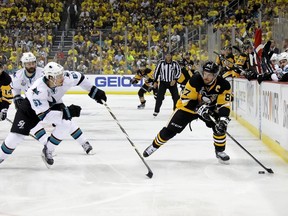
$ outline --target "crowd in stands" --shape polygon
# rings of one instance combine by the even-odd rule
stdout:
[[[75,13],[76,18],[70,27],[74,28],[75,32],[73,39],[73,45],[66,55],[60,52],[52,59],[61,63],[67,69],[75,69],[86,73],[105,74],[113,74],[134,73],[138,62],[142,59],[146,59],[153,70],[156,62],[162,57],[163,53],[174,50],[173,60],[181,60],[184,52],[189,52],[191,60],[198,64],[208,59],[207,49],[208,35],[204,33],[201,38],[189,38],[188,32],[201,29],[206,33],[206,23],[213,24],[214,31],[221,30],[221,47],[231,45],[231,27],[235,28],[235,37],[241,38],[249,21],[254,24],[249,30],[248,34],[252,37],[259,20],[260,12],[262,21],[263,41],[272,40],[272,26],[275,18],[285,13],[287,6],[280,0],[259,0],[239,1],[238,8],[227,12],[227,8],[232,1],[185,0],[181,1],[169,0],[160,0],[156,1],[146,0],[100,0],[96,1],[90,0],[73,0],[69,1],[47,0],[43,1],[37,0],[3,0],[0,9],[0,61],[6,64],[7,71],[13,71],[20,67],[19,61],[22,52],[29,51],[33,52],[37,58],[39,66],[43,66],[46,61],[53,60],[48,58],[54,38],[55,31],[59,30],[59,26],[63,13]],[[77,9],[71,12],[71,7],[74,3]]]
[[[32,0],[3,0],[0,4],[1,5],[0,10],[0,59],[2,64],[6,64],[6,71],[16,71],[20,66],[19,61],[23,52],[31,51],[37,56],[39,64],[44,64],[44,60],[48,55],[51,46],[53,42],[53,34],[57,29],[61,20],[60,15],[63,11],[63,3],[57,0],[48,0],[44,1]]]

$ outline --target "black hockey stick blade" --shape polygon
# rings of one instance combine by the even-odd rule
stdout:
[[[265,169],[268,173],[273,174],[274,174],[273,170],[271,168],[267,168]]]
[[[151,179],[153,177],[153,173],[150,169],[149,172],[145,175]]]

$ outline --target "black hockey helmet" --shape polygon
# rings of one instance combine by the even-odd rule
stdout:
[[[211,73],[219,75],[218,74],[219,70],[219,66],[212,61],[208,61],[206,62],[205,62],[202,68],[204,72],[205,71]]]
[[[243,50],[246,50],[250,48],[253,48],[253,46],[250,41],[247,40],[246,42],[245,40],[242,46]]]
[[[212,85],[216,79],[219,73],[219,66],[212,61],[207,61],[207,63],[206,61],[202,67],[202,72],[201,70],[200,74],[202,77],[204,81],[204,71],[209,73],[213,74],[213,80],[212,78],[211,82],[205,84],[208,85]]]

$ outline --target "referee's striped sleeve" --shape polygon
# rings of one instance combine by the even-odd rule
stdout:
[[[162,62],[164,61],[160,60],[157,65],[154,72],[154,81],[157,81],[159,77],[161,70],[161,65],[164,63]]]
[[[176,61],[174,61],[175,75],[174,79],[178,79],[180,77],[181,73],[181,68],[178,62]]]

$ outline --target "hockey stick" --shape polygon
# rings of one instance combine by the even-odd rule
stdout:
[[[261,162],[252,155],[249,151],[244,148],[245,147],[241,145],[230,133],[226,131],[226,134],[241,148],[251,157],[264,169],[269,173],[272,174],[274,173],[272,169],[270,168],[265,167]],[[209,115],[211,120],[215,123],[213,124],[217,124],[216,120],[210,115]]]
[[[119,121],[117,120],[116,116],[115,116],[110,108],[105,101],[102,100],[102,102],[108,111],[114,119],[120,128],[121,130],[125,135],[127,139],[130,143],[142,161],[148,170],[148,173],[145,175],[148,176],[150,178],[154,177],[153,176],[153,172],[152,171],[142,156],[139,152],[135,145],[130,138],[127,133],[121,125]]]
[[[245,73],[248,71],[246,71],[240,67],[238,67],[240,66],[226,58],[222,55],[219,53],[215,51],[214,52],[213,50],[214,54],[218,55],[220,59],[224,59],[226,61],[230,63],[236,68],[240,70],[240,71]]]

